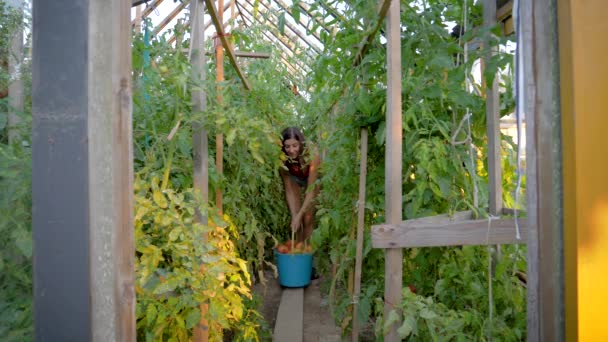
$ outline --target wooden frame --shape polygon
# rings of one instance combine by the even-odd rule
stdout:
[[[526,243],[527,219],[520,219],[518,223],[522,234],[519,240],[515,237],[515,219],[496,218],[492,219],[473,219],[472,211],[456,212],[452,217],[446,214],[403,221],[398,225],[384,224],[372,226],[372,247],[377,248],[396,248],[474,245],[503,244]]]

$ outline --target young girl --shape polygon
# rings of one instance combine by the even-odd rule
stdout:
[[[286,199],[291,215],[291,230],[296,232],[297,240],[302,242],[311,236],[314,225],[314,216],[315,212],[314,201],[319,191],[319,186],[315,184],[318,177],[318,168],[320,163],[320,159],[317,151],[314,147],[307,145],[305,138],[299,129],[294,127],[288,127],[282,133],[282,145],[286,158],[283,166],[280,171],[285,187]],[[304,194],[304,198],[302,202],[302,194]]]

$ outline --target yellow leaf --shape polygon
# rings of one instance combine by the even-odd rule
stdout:
[[[168,203],[165,197],[159,190],[155,190],[153,194],[153,199],[156,204],[161,208],[167,208]]]

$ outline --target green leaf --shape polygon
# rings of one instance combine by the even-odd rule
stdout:
[[[146,311],[146,321],[149,326],[153,324],[157,317],[157,310],[155,304],[149,304]]]
[[[280,34],[284,35],[285,33],[285,12],[281,12],[281,13],[278,18],[278,21],[277,26],[280,33]]]
[[[406,316],[403,323],[398,329],[397,332],[402,339],[403,339],[409,336],[415,328],[417,324],[416,320],[411,316]]]

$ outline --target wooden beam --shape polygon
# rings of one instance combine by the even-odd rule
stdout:
[[[193,121],[192,126],[193,161],[193,182],[195,192],[201,196],[203,211],[197,210],[195,215],[196,221],[204,225],[208,225],[208,213],[206,209],[209,205],[209,150],[208,133],[204,126],[203,122]],[[191,79],[194,84],[203,85],[206,80],[206,57],[204,53],[205,32],[209,25],[204,24],[204,4],[202,0],[190,0],[191,54],[190,58],[191,66]],[[207,314],[209,306],[208,302],[203,302],[198,304],[201,316],[198,323],[193,330],[193,341],[198,342],[209,341],[209,324]],[[193,87],[191,91],[192,113],[205,111],[207,107],[207,95],[203,87]],[[207,235],[201,238],[206,241]]]
[[[188,5],[188,2],[184,1],[185,2],[181,3],[171,12],[153,29],[152,34],[152,35],[156,35],[167,25]]]
[[[386,135],[385,198],[385,208],[387,223],[392,224],[398,224],[402,219],[402,146],[403,142],[402,135],[402,98],[401,57],[400,1],[392,1],[390,7],[386,21],[387,43],[387,90],[386,113]],[[384,317],[389,317],[390,312],[397,309],[397,305],[402,301],[403,252],[401,248],[387,248],[385,252],[385,294]],[[397,331],[401,324],[399,319],[389,327],[384,340],[390,342],[401,340]]]
[[[282,290],[281,299],[274,328],[273,339],[275,341],[295,342],[303,341],[304,300],[304,288],[286,288]]]
[[[520,219],[519,225],[522,236],[521,240],[515,239],[515,224],[514,219],[481,219],[477,220],[451,221],[443,223],[426,223],[422,222],[412,223],[405,221],[398,225],[385,224],[372,226],[372,247],[377,248],[396,248],[477,245],[525,243],[527,228],[526,219]]]
[[[208,10],[212,20],[215,26],[217,34],[227,54],[231,64],[235,69],[241,80],[245,89],[250,90],[252,89],[244,74],[237,62],[232,48],[229,42],[218,17],[217,10],[213,1],[211,0],[205,0],[206,6]]]
[[[33,76],[32,95],[33,132],[32,137],[32,182],[34,259],[34,319],[35,341],[135,341],[135,284],[133,220],[133,183],[131,65],[131,35],[130,2],[118,0],[68,0],[59,2],[35,0],[33,4],[33,49],[32,72]]]
[[[497,22],[501,22],[512,16],[513,4],[513,0],[509,0],[508,2],[504,4],[499,8],[497,9],[496,14],[496,18]]]
[[[493,81],[491,85],[486,87],[486,130],[488,139],[487,146],[487,151],[489,206],[489,211],[491,215],[499,215],[502,208],[502,176],[500,144],[500,115],[499,104],[498,81],[499,73],[495,73]],[[484,24],[487,30],[486,37],[484,41],[486,52],[483,65],[487,65],[491,59],[495,54],[495,48],[490,48],[491,32],[489,28],[493,27],[496,23],[496,0],[484,0],[483,12]]]

